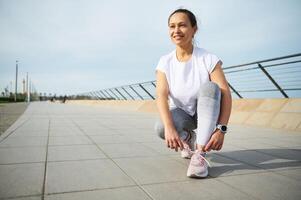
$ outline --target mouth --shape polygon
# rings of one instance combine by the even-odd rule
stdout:
[[[177,40],[184,38],[183,37],[185,36],[180,35],[176,35],[172,37]]]

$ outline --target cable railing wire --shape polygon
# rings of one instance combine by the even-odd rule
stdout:
[[[251,62],[243,64],[225,67],[223,69],[232,93],[237,98],[269,98],[270,96],[282,98],[301,97],[301,68],[300,64],[301,60],[301,53],[257,61]],[[156,97],[155,93],[156,87],[156,82],[155,80],[149,81],[109,88],[73,95],[71,99],[83,99],[106,100],[154,100]]]

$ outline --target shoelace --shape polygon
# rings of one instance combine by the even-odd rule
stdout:
[[[201,161],[203,160],[207,163],[210,168],[211,166],[208,160],[201,154],[198,155],[201,159],[197,161],[203,162]],[[196,153],[196,151],[192,151],[190,152]],[[205,154],[206,154],[206,153],[205,152]]]

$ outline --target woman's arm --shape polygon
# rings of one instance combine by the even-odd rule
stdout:
[[[161,119],[163,122],[164,126],[165,140],[168,147],[174,149],[178,152],[178,146],[182,151],[183,147],[183,143],[182,143],[176,130],[173,123],[171,114],[169,110],[168,102],[168,98],[169,90],[168,83],[165,75],[163,72],[157,71],[156,74],[157,83],[156,86],[156,92],[157,96],[156,101],[159,112]]]
[[[219,61],[215,67],[214,71],[210,74],[210,79],[211,81],[217,83],[221,90],[221,101],[220,112],[219,117],[217,123],[227,125],[230,117],[232,106],[232,99],[230,89],[221,66],[223,62]],[[205,151],[216,150],[220,150],[222,147],[224,139],[224,134],[220,132],[220,130],[216,129],[205,148]]]

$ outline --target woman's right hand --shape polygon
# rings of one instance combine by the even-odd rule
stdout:
[[[177,132],[174,128],[165,128],[165,140],[168,148],[175,149],[176,153],[178,150],[179,147],[182,151],[183,149],[183,144],[180,138],[178,133]]]

